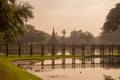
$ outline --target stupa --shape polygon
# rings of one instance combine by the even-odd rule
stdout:
[[[54,27],[53,30],[51,37],[48,42],[48,45],[56,45],[60,44],[60,39],[57,35],[54,30]]]

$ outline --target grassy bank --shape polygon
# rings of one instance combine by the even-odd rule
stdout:
[[[32,75],[32,74],[21,69],[11,64],[11,61],[17,59],[17,57],[15,58],[16,57],[11,57],[7,58],[9,57],[0,56],[0,80],[43,80],[39,78],[34,75]]]

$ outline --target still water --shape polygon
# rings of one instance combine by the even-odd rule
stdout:
[[[102,59],[98,58],[94,58],[96,59],[92,60],[88,58],[83,60],[79,59],[73,59],[75,58],[71,59],[64,59],[48,60],[40,61],[42,60],[37,61],[39,60],[28,60],[14,61],[13,64],[20,67],[37,76],[44,79],[45,80],[104,80],[103,74],[111,76],[116,79],[119,80],[118,78],[120,77],[120,66],[119,64],[115,62],[116,63],[108,63],[106,62],[102,63]],[[107,59],[104,60],[107,61]],[[92,62],[93,61],[95,62]]]

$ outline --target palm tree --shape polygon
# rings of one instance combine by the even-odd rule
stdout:
[[[0,9],[0,15],[1,13],[0,18],[0,38],[5,40],[6,42],[10,41],[15,40],[18,36],[23,34],[24,26],[27,21],[31,18],[33,18],[33,14],[32,10],[33,8],[29,3],[25,2],[19,2],[16,0],[0,0],[0,6],[1,4]]]

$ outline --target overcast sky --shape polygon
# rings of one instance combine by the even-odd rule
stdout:
[[[56,32],[60,35],[63,33],[61,33],[63,29],[66,29],[67,35],[70,35],[70,32],[74,30],[74,29],[79,30],[88,31],[92,33],[92,34],[96,36],[101,32],[100,28],[102,27],[106,17],[111,8],[115,7],[115,4],[119,2],[120,2],[120,0],[23,0],[21,1],[26,1],[30,3],[34,8],[33,13],[34,11],[34,19],[31,20],[27,23],[29,23],[36,27],[35,28],[46,32],[50,34],[52,33],[53,25],[54,27]]]

